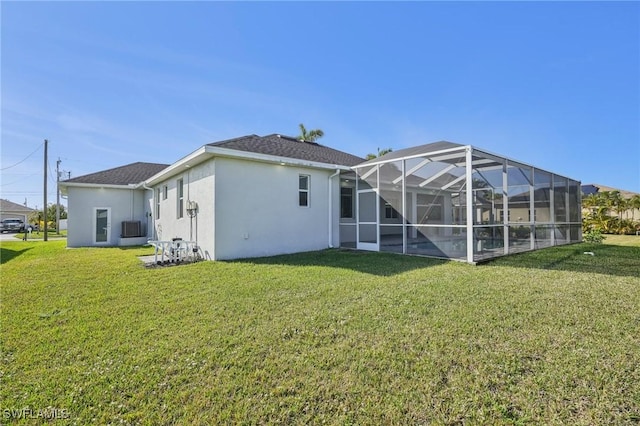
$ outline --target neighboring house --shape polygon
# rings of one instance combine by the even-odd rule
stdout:
[[[635,196],[640,194],[630,191],[624,190],[603,185],[599,184],[585,184],[581,186],[583,194],[588,195],[596,193],[607,192],[611,192],[615,191],[619,192],[622,197],[628,199],[632,198]]]
[[[623,199],[630,200],[636,197],[640,196],[640,194],[634,192],[611,187],[599,184],[586,184],[581,187],[583,195],[587,196],[601,193],[606,192],[618,192]],[[629,207],[623,212],[624,218],[629,219],[640,219],[640,208]],[[586,209],[584,213],[588,212]]]
[[[28,219],[30,214],[35,211],[35,210],[20,204],[15,203],[4,199],[0,199],[0,220],[11,218],[15,218],[23,220],[24,224],[28,223]]]
[[[473,262],[498,256],[581,240],[579,182],[466,145],[439,142],[393,152],[369,161],[322,145],[276,134],[265,136],[250,135],[205,145],[169,166],[144,163],[137,163],[64,181],[59,184],[68,195],[68,246],[111,246],[141,244],[148,239],[166,241],[178,238],[196,242],[207,259],[216,260],[255,257],[341,247],[451,258]]]

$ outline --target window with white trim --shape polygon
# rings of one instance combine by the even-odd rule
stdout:
[[[385,202],[385,218],[388,219],[397,219],[399,218],[399,214],[398,212],[391,203],[387,202]]]
[[[182,218],[184,215],[184,183],[182,178],[177,180],[177,218]]]
[[[310,179],[310,175],[299,175],[299,206],[304,207],[309,207],[309,199]]]
[[[155,203],[155,217],[156,219],[160,219],[160,206],[161,188],[157,188],[156,190]]]
[[[165,200],[167,199],[168,195],[168,186],[166,185],[165,184],[162,188],[162,199]]]
[[[342,218],[346,218],[353,219],[354,203],[354,198],[353,194],[354,188],[350,187],[341,187],[341,194],[340,217]]]

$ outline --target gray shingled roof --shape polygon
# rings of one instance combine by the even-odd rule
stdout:
[[[0,199],[0,211],[5,212],[22,212],[29,213],[35,210],[20,204],[15,203],[5,199]]]
[[[353,166],[366,160],[347,153],[324,146],[314,142],[303,142],[291,137],[275,134],[265,136],[249,135],[224,141],[207,144],[210,146],[282,157],[298,159],[334,165]]]
[[[446,141],[439,141],[441,142],[436,142],[394,151],[377,158],[368,161],[364,164],[396,159],[400,159],[405,157],[426,154],[447,149],[464,147],[466,145],[463,145]]]
[[[170,165],[164,164],[138,162],[131,164],[77,177],[61,182],[62,183],[77,183],[92,184],[115,185],[121,185],[138,184],[159,172],[168,167]]]

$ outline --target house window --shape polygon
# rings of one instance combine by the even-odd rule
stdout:
[[[345,187],[347,188],[341,188],[341,192],[340,217],[343,218],[353,218],[353,188]]]
[[[160,219],[160,202],[161,190],[162,189],[158,188],[156,190],[156,195],[155,200],[156,198],[155,213],[155,217],[156,219]]]
[[[168,193],[168,186],[166,185],[165,184],[162,188],[162,199],[165,200],[167,199]]]
[[[183,179],[178,179],[177,182],[177,218],[181,218],[183,217],[184,207],[184,190]]]
[[[417,194],[416,204],[418,223],[422,224],[435,223],[442,223],[443,219],[443,197],[427,194]]]
[[[398,211],[394,208],[392,204],[389,203],[385,203],[385,218],[388,219],[398,219],[399,217]]]
[[[310,175],[299,175],[299,206],[305,207],[309,207],[309,187]]]

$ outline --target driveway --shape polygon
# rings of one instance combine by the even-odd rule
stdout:
[[[0,241],[19,241],[19,239],[15,238],[16,233],[0,233]]]

